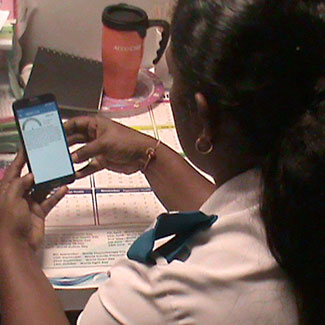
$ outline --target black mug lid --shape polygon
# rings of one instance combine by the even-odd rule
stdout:
[[[137,7],[136,7],[121,3],[121,4],[109,6],[104,9],[102,16],[102,23],[106,26],[113,29],[124,31],[137,31],[148,28],[148,17],[145,11]]]

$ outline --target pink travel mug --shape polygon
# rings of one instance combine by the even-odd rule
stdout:
[[[145,11],[139,8],[125,4],[119,4],[106,7],[103,12],[102,17],[103,26],[102,37],[102,59],[104,74],[104,93],[111,98],[123,99],[132,97],[135,94],[139,70],[143,55],[144,47],[144,40],[148,28],[157,26],[162,28],[162,38],[156,59],[152,62],[155,64],[159,61],[165,50],[169,39],[169,26],[168,22],[161,20],[149,20]]]

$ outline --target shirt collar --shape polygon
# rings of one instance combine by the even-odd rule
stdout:
[[[236,210],[243,209],[259,203],[261,188],[261,170],[256,168],[257,169],[251,169],[236,176],[229,180],[218,188],[215,191],[201,207],[200,210],[206,214],[217,214],[220,218],[223,214],[230,213],[236,206]]]

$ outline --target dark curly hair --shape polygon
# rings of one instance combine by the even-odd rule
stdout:
[[[182,78],[193,96],[198,91],[204,94],[210,106],[219,108],[211,116],[211,121],[217,120],[217,112],[227,111],[238,123],[252,146],[254,153],[261,157],[261,166],[264,186],[261,201],[261,214],[264,221],[270,250],[293,284],[296,294],[301,324],[325,324],[324,314],[324,231],[325,209],[324,202],[325,116],[324,112],[325,50],[325,1],[290,0],[179,0],[176,4],[172,24],[171,38],[173,55]]]

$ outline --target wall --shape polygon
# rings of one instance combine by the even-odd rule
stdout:
[[[102,30],[101,16],[103,9],[108,5],[120,3],[122,2],[138,6],[146,10],[150,18],[161,18],[156,16],[160,14],[162,10],[157,10],[157,6],[166,6],[170,0],[125,0],[121,1],[107,0],[25,0],[27,7],[32,11],[27,28],[20,42],[23,48],[23,54],[22,65],[32,62],[38,46],[45,46],[70,53],[100,60],[101,56],[101,28]],[[157,41],[157,33],[151,28],[148,33],[145,44],[145,52],[143,62],[143,66],[150,66],[158,46]]]

